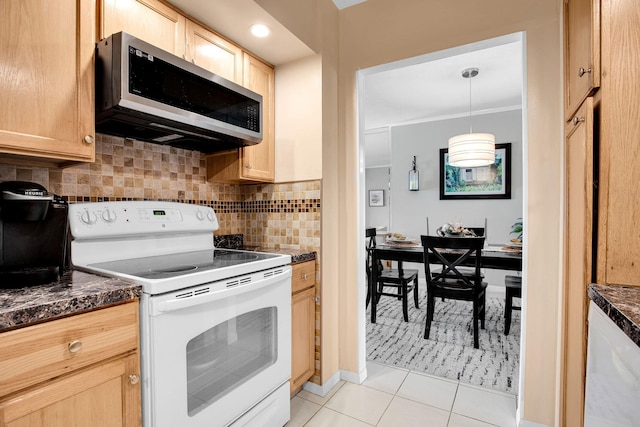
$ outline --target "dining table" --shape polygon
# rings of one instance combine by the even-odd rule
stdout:
[[[370,249],[372,257],[371,261],[374,266],[378,265],[378,261],[387,260],[387,261],[423,263],[424,255],[424,250],[422,246],[418,244],[394,244],[382,243]],[[518,271],[522,271],[522,251],[516,248],[509,246],[490,246],[484,248],[481,253],[481,267],[485,268],[501,270]],[[371,302],[371,323],[376,323],[377,310],[376,307],[376,284],[378,280],[378,272],[377,268],[372,268],[368,283],[369,289],[369,294],[372,295]],[[462,265],[475,265],[475,256],[471,255]],[[454,259],[457,257],[455,252],[451,252],[449,256]],[[442,254],[447,258],[447,252],[443,250]]]

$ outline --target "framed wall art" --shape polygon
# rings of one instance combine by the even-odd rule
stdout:
[[[448,149],[440,149],[440,200],[473,199],[511,199],[511,143],[495,144],[495,163],[487,166],[471,168],[461,168],[448,165]]]
[[[369,206],[374,207],[379,207],[384,206],[384,190],[369,190]]]

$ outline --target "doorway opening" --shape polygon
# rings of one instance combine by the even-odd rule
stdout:
[[[524,218],[526,170],[526,88],[524,32],[496,38],[362,70],[357,73],[360,168],[359,186],[360,196],[359,222],[364,243],[365,228],[376,228],[382,236],[386,233],[398,233],[418,241],[421,234],[433,234],[439,225],[458,221],[469,227],[485,226],[487,244],[494,246],[507,245],[513,237],[513,225]],[[420,272],[419,286],[422,290],[419,309],[410,309],[409,322],[403,322],[401,302],[385,296],[379,301],[386,306],[387,317],[372,325],[365,306],[366,290],[366,273],[361,261],[359,300],[361,305],[359,353],[361,365],[374,361],[478,385],[517,395],[522,373],[519,361],[522,348],[520,336],[524,320],[514,311],[509,334],[504,334],[505,276],[520,276],[519,272],[484,269],[485,280],[488,284],[486,329],[481,331],[481,350],[473,350],[471,332],[463,332],[471,327],[470,303],[452,305],[449,301],[440,305],[440,314],[456,321],[442,320],[442,335],[425,341],[422,337],[426,307],[424,268],[421,264],[404,265]],[[470,121],[475,132],[495,133],[496,143],[509,144],[511,155],[511,196],[507,199],[464,199],[448,200],[441,197],[441,149],[446,149],[448,137],[468,132]],[[460,71],[470,67],[480,68],[480,75],[474,81],[471,106],[469,85],[460,78]],[[418,191],[409,190],[408,180],[414,157],[419,174]],[[457,333],[457,340],[468,341],[459,347],[449,339]],[[380,244],[384,237],[377,237]]]

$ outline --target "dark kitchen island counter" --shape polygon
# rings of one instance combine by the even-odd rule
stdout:
[[[125,280],[110,278],[79,271],[68,271],[57,281],[49,284],[10,289],[0,289],[0,332],[58,318],[129,301],[138,298],[141,293],[141,287]]]

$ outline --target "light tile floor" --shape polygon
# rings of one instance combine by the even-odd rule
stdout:
[[[349,427],[353,426],[406,427],[418,426],[423,427],[515,427],[516,399],[513,395],[481,388],[404,369],[392,367],[372,362],[367,362],[368,379],[361,385],[341,381],[324,398],[303,390],[291,399],[291,418],[287,427]]]

